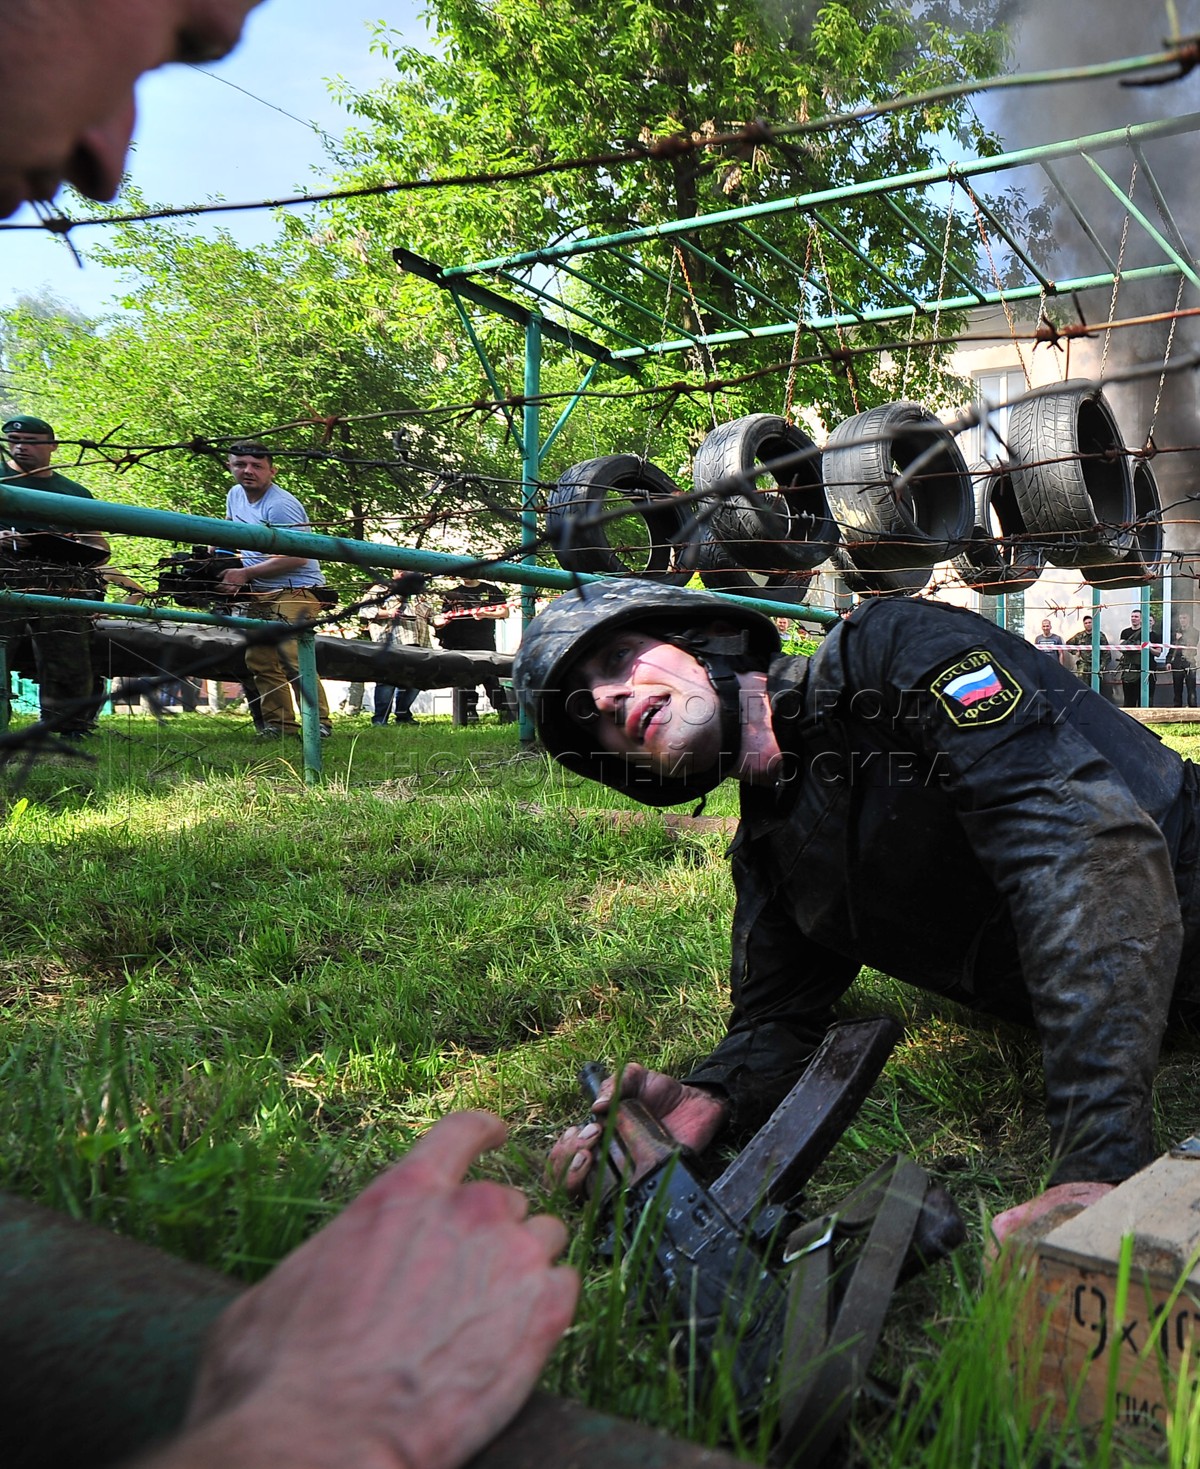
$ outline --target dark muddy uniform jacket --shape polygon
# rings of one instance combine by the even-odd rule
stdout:
[[[1041,1041],[1056,1181],[1122,1179],[1151,1157],[1151,1081],[1181,965],[1188,990],[1200,920],[1194,884],[1197,839],[1195,771],[1154,736],[1035,648],[970,612],[911,601],[867,605],[833,629],[813,659],[774,659],[769,674],[774,729],[786,763],[777,788],[743,786],[742,823],[731,854],[737,898],[733,938],[732,1015],[727,1038],[687,1080],[726,1092],[738,1123],[755,1124],[784,1096],[825,1031],[834,1005],[864,965],[990,1014],[1035,1025]]]

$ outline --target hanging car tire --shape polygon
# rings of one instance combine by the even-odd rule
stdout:
[[[821,455],[808,435],[780,415],[758,413],[720,425],[704,439],[694,459],[693,482],[697,492],[715,497],[718,502],[708,522],[713,535],[722,543],[736,565],[767,573],[810,571],[829,557],[839,538],[823,488]],[[777,472],[761,473],[775,461],[788,461]]]
[[[922,590],[928,583],[932,574],[932,567],[884,570],[864,569],[857,564],[849,550],[844,546],[837,549],[830,559],[834,568],[842,578],[848,590],[862,597],[897,596],[910,596]]]
[[[1098,385],[1088,382],[1066,385],[1025,398],[1011,406],[1008,429],[1014,491],[1027,527],[1043,541],[1046,558],[1058,566],[1087,567],[1123,561],[1134,541],[1130,525],[1134,517],[1132,475],[1118,425]]]
[[[739,566],[720,542],[702,531],[694,552],[694,566],[707,590],[736,593],[742,596],[763,598],[788,603],[804,604],[814,575],[813,571],[775,572],[761,572]]]
[[[693,522],[693,507],[678,502],[679,489],[672,479],[651,462],[632,454],[613,454],[581,462],[564,471],[547,498],[546,531],[562,568],[573,572],[651,577],[670,585],[684,585],[692,572],[677,565],[677,551],[685,528]],[[602,517],[627,505],[628,515],[610,519]]]
[[[1161,576],[1164,544],[1161,500],[1156,479],[1148,462],[1142,458],[1135,463],[1132,473],[1132,483],[1134,502],[1134,546],[1121,562],[1082,568],[1082,575],[1089,584],[1107,589],[1138,587],[1151,584]]]
[[[841,528],[843,542],[857,570],[913,572],[955,556],[970,536],[974,517],[974,497],[968,468],[952,432],[918,403],[899,402],[869,410],[844,421],[832,432],[824,450],[823,467],[827,500]],[[897,479],[920,460],[918,471],[897,489]]]
[[[960,579],[971,590],[988,595],[1016,594],[1027,590],[1037,582],[1044,564],[1042,548],[1029,532],[1017,503],[1008,467],[979,463],[971,471],[974,483],[975,523],[971,538],[962,553],[953,560],[952,567]]]

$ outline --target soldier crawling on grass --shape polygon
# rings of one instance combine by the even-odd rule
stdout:
[[[1151,1160],[1152,1078],[1166,1026],[1200,999],[1200,886],[1196,772],[1190,764],[1029,644],[969,612],[915,601],[875,601],[834,626],[813,658],[779,656],[778,632],[769,618],[711,595],[622,580],[593,584],[562,596],[530,626],[516,660],[513,680],[550,752],[567,767],[656,807],[700,799],[728,776],[741,784],[741,825],[733,847],[732,1014],[725,1039],[682,1082],[633,1064],[624,1070],[624,1094],[640,1096],[682,1143],[703,1150],[723,1128],[758,1125],[795,1082],[863,964],[991,1015],[1033,1025],[1041,1041],[1054,1185],[1036,1207],[1089,1201]],[[567,1130],[552,1152],[552,1164],[576,1191],[593,1168],[600,1127]]]

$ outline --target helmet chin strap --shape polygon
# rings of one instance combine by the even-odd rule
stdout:
[[[747,634],[740,630],[729,634],[680,632],[673,630],[658,635],[692,656],[702,667],[717,697],[720,723],[720,748],[716,762],[710,769],[694,772],[689,778],[692,785],[706,794],[734,772],[740,759],[742,742],[741,686],[739,674],[752,668]]]

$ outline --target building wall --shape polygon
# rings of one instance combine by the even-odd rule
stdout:
[[[1077,570],[1046,566],[1034,586],[1018,598],[1008,598],[1007,617],[995,606],[1000,599],[981,596],[964,587],[948,566],[937,567],[925,596],[973,608],[1033,638],[1047,617],[1053,631],[1065,639],[1081,629],[1084,612],[1099,614],[1104,639],[1112,643],[1128,624],[1129,611],[1142,604],[1141,589],[1105,589],[1098,594]],[[973,314],[966,336],[988,334],[993,340],[963,342],[950,359],[953,374],[975,385],[976,395],[994,405],[1031,388],[1049,386],[1064,379],[1101,377],[1103,339],[1076,339],[1066,351],[1014,341],[1002,307]],[[1190,509],[1179,506],[1181,478],[1190,472],[1184,455],[1162,455],[1153,465],[1164,503],[1173,505],[1164,517],[1167,549],[1186,554],[1197,549]],[[1145,441],[1158,387],[1157,374],[1132,387],[1113,386],[1105,391],[1127,444],[1140,447]],[[1182,606],[1197,618],[1195,583],[1189,559],[1183,566],[1171,565],[1160,588],[1150,588],[1154,601],[1160,600],[1167,623]],[[1005,457],[1003,447],[995,433],[976,427],[959,438],[969,464]],[[1171,432],[1168,395],[1164,393],[1155,432]],[[991,419],[1002,438],[1007,423],[1003,410]],[[1028,332],[1028,320],[1017,327]]]

